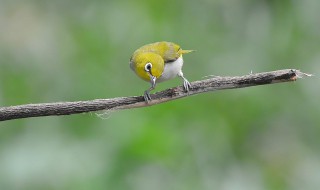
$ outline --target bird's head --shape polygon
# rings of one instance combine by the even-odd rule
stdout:
[[[164,68],[164,61],[160,55],[150,52],[138,52],[130,62],[130,66],[135,72],[139,77],[146,81],[155,80],[161,76],[163,72]]]

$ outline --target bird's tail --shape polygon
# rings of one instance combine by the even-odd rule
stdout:
[[[185,54],[190,53],[196,50],[182,50],[181,48],[180,52],[181,54]]]

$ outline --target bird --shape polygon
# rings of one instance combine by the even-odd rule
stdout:
[[[188,92],[191,86],[190,82],[184,77],[182,70],[183,64],[183,55],[195,51],[193,50],[183,50],[179,45],[172,42],[162,41],[145,45],[137,49],[132,55],[129,62],[130,68],[134,71],[137,76],[151,84],[151,87],[144,91],[144,99],[147,104],[151,101],[150,91],[154,90],[157,83],[165,81],[178,77],[182,78],[184,90]]]

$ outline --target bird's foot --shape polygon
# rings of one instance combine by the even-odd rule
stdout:
[[[188,92],[190,90],[191,86],[190,82],[185,78],[183,78],[183,86],[185,91]]]
[[[151,97],[149,92],[147,89],[144,93],[144,99],[146,103],[149,103],[151,101]]]

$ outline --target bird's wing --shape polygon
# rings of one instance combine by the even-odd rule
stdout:
[[[139,49],[145,52],[153,52],[161,56],[163,59],[165,63],[172,62],[178,59],[181,55],[180,51],[179,53],[180,48],[179,46],[171,42],[156,42],[156,43],[145,45]]]

